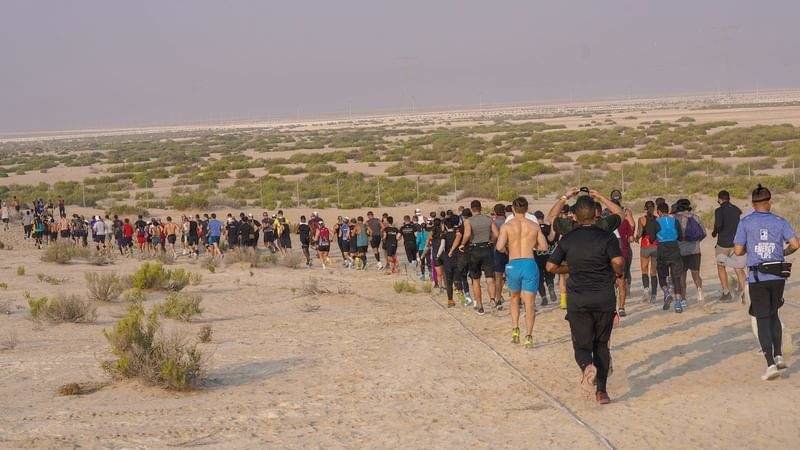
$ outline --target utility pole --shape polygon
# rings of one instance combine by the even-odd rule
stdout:
[[[625,193],[625,186],[624,169],[624,165],[621,165],[621,191],[624,196]]]
[[[82,201],[84,209],[86,207],[85,190],[85,182],[86,181],[82,182]]]
[[[381,205],[381,185],[380,178],[378,178],[377,193],[378,206],[380,209]]]
[[[299,184],[299,180],[296,180],[296,190],[297,206],[299,209],[300,205],[300,197]]]
[[[535,178],[536,184],[536,193],[537,191],[536,197],[538,201],[540,198],[539,178],[538,176]]]
[[[419,175],[416,179],[416,200],[414,201],[418,202],[419,200]]]
[[[339,208],[341,207],[340,194],[340,181],[338,177],[336,181],[337,187],[337,208]]]
[[[793,172],[792,170],[793,180],[793,184],[796,185],[796,174],[795,165],[795,161],[793,158],[792,163]]]
[[[497,184],[496,182],[497,188],[497,196],[496,198],[499,202],[500,198],[500,175],[498,174],[497,173],[496,178]]]
[[[457,176],[455,172],[453,174],[454,193],[454,201],[457,201]]]

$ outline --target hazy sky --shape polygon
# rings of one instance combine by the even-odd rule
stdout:
[[[218,120],[306,116],[318,113],[346,113],[350,104],[354,112],[431,107],[554,100],[714,91],[799,87],[800,3],[796,0],[753,1],[749,0],[609,0],[351,1],[97,0],[2,0],[0,15],[0,131],[63,129]]]

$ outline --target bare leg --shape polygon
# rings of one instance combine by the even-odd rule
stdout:
[[[720,281],[723,293],[729,293],[730,291],[729,285],[728,276],[725,266],[721,265],[717,265],[718,272],[718,276]],[[738,276],[738,269],[737,274]]]
[[[535,293],[531,292],[523,291],[521,294],[525,307],[526,313],[525,319],[527,331],[526,336],[531,336],[533,330],[535,319],[535,311],[534,307]],[[517,314],[519,314],[519,307],[518,309],[519,298],[517,301]],[[519,292],[517,295],[520,296]],[[513,293],[512,296],[513,299]]]
[[[476,279],[472,279],[471,282],[473,294],[473,298],[475,301],[478,308],[482,308],[482,290],[480,281],[480,278]]]
[[[513,328],[519,328],[520,306],[520,292],[511,292],[511,309],[510,313],[511,315]],[[526,308],[530,307],[526,302]],[[526,320],[527,322],[527,315]]]

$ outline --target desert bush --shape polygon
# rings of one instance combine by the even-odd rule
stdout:
[[[113,265],[116,260],[116,256],[111,253],[91,253],[87,258],[87,262],[92,265],[99,266]]]
[[[84,382],[80,383],[68,383],[59,387],[57,391],[58,395],[64,396],[87,395],[98,391],[109,384],[105,382]]]
[[[23,276],[26,274],[26,270],[25,266],[18,266],[16,270],[16,274],[19,276]]]
[[[215,273],[217,268],[220,266],[220,261],[216,258],[211,255],[207,255],[199,260],[200,265],[205,268],[211,273]]]
[[[301,254],[289,251],[288,253],[282,256],[279,260],[279,264],[285,267],[294,269],[298,268],[305,263],[305,257]]]
[[[198,334],[198,341],[202,343],[207,343],[211,342],[212,338],[213,332],[211,325],[204,325]]]
[[[166,289],[172,291],[179,291],[183,289],[190,284],[191,280],[191,273],[182,268],[177,268],[173,270],[167,271],[167,278]]]
[[[173,292],[167,296],[163,304],[157,306],[156,309],[161,316],[184,321],[189,321],[194,316],[202,313],[202,309],[200,305],[202,298],[199,294],[191,293]]]
[[[63,283],[67,279],[58,278],[47,275],[43,273],[37,273],[37,278],[39,282],[46,283],[53,285],[59,285]]]
[[[88,292],[88,297],[94,301],[109,302],[118,299],[123,289],[118,277],[114,274],[105,274],[86,272],[85,276]]]
[[[7,283],[3,282],[0,282],[0,289],[4,289],[4,290],[8,288],[8,287]]]
[[[407,280],[401,280],[394,282],[393,287],[396,293],[417,293],[418,291],[417,287],[413,284]]]
[[[83,247],[79,247],[69,242],[62,241],[58,241],[47,246],[41,256],[41,260],[45,262],[49,262],[61,264],[66,264],[74,258],[84,257],[82,258],[89,257],[89,250]]]
[[[111,347],[111,352],[117,359],[102,363],[103,369],[116,378],[136,378],[148,383],[175,390],[187,390],[197,387],[201,380],[204,372],[204,361],[202,355],[197,349],[195,344],[191,344],[177,336],[165,337],[160,331],[160,325],[156,309],[146,314],[141,304],[133,304],[126,315],[111,330],[103,332]]]
[[[421,291],[425,293],[431,293],[433,290],[433,286],[431,282],[424,282],[421,287]]]
[[[302,294],[310,296],[329,294],[332,292],[327,289],[320,286],[319,281],[316,277],[311,277],[304,281],[301,287]]]
[[[15,330],[8,330],[3,336],[0,340],[0,351],[12,350],[17,347],[18,341],[17,336]]]
[[[136,288],[125,289],[121,294],[122,301],[133,303],[140,303],[146,301],[147,297],[146,292],[140,289]]]
[[[55,298],[41,297],[37,299],[28,296],[28,302],[31,315],[36,321],[45,320],[56,323],[67,322],[81,323],[84,322],[93,322],[96,318],[96,307],[90,302],[75,295],[69,295],[59,294]]]
[[[163,268],[162,264],[155,262],[144,262],[131,277],[131,286],[138,289],[162,289],[166,284],[169,279],[169,273]]]
[[[229,265],[232,264],[242,263],[247,265],[252,268],[261,267],[263,264],[262,260],[257,250],[251,247],[238,247],[225,254],[225,263]]]

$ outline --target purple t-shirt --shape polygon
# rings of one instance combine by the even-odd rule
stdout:
[[[770,212],[754,212],[742,217],[738,225],[733,244],[745,246],[748,267],[754,266],[763,262],[784,261],[783,252],[784,244],[794,237],[795,233],[790,224],[784,219]],[[759,281],[785,279],[777,276],[759,273]],[[754,276],[749,272],[748,282],[755,282]]]

